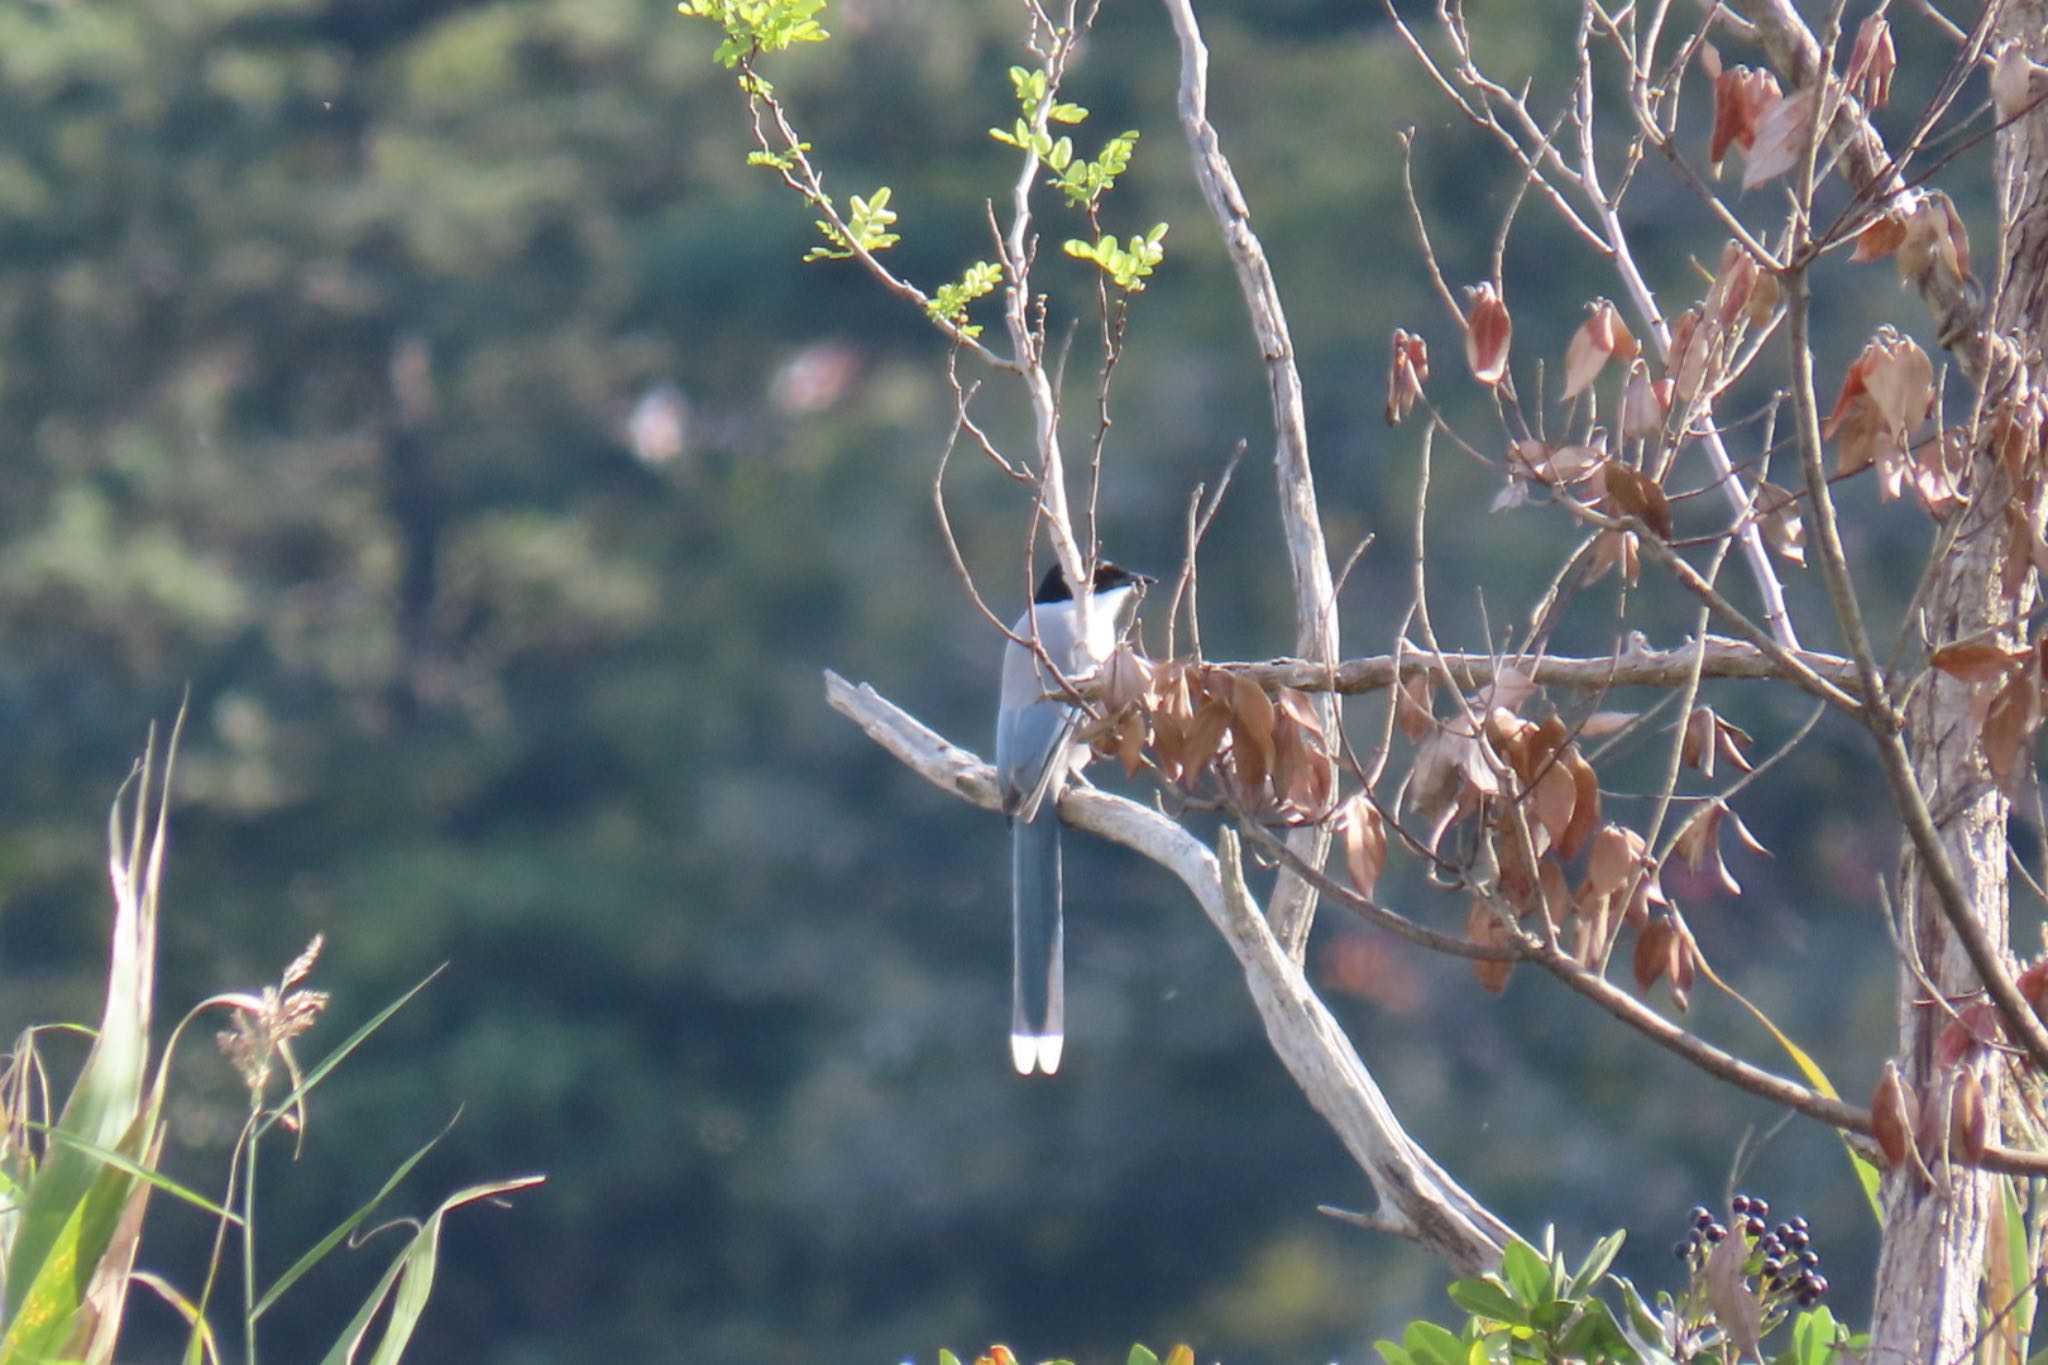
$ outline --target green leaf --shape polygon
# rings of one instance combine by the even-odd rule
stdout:
[[[532,1176],[470,1187],[448,1198],[423,1222],[407,1246],[396,1257],[324,1359],[322,1365],[351,1365],[370,1329],[389,1300],[384,1331],[370,1359],[370,1365],[396,1365],[412,1335],[431,1292],[438,1259],[438,1240],[445,1215],[457,1207],[537,1185],[544,1177]]]
[[[452,1123],[436,1135],[399,1165],[371,1199],[342,1221],[277,1279],[249,1311],[251,1322],[260,1319],[282,1294],[336,1247],[380,1205],[453,1127]]]
[[[2003,1176],[1998,1182],[2004,1210],[2005,1245],[2002,1250],[2007,1262],[2008,1287],[2026,1286],[2015,1298],[2010,1314],[2013,1333],[2021,1344],[2022,1355],[2030,1334],[2037,1306],[2028,1243],[2028,1224],[2018,1192],[2018,1176]],[[1998,1254],[1999,1248],[1988,1248],[1989,1254]]]
[[[938,1354],[938,1365],[961,1365],[959,1357],[949,1350],[942,1348]]]
[[[1415,1365],[1408,1351],[1399,1345],[1389,1340],[1382,1339],[1375,1342],[1375,1348],[1386,1365]]]
[[[1499,1281],[1490,1277],[1458,1280],[1448,1286],[1449,1297],[1460,1307],[1479,1317],[1505,1323],[1523,1324],[1528,1321],[1527,1311]]]
[[[164,1176],[150,1167],[115,1150],[104,1148],[72,1134],[32,1123],[30,1127],[46,1132],[56,1141],[82,1152],[94,1160],[122,1171],[212,1215],[239,1226],[243,1223],[242,1217]]]
[[[1825,1305],[1809,1311],[1801,1312],[1795,1317],[1793,1329],[1793,1358],[1800,1365],[1825,1365],[1834,1352],[1839,1330],[1830,1310]]]
[[[1404,1333],[1403,1343],[1414,1365],[1466,1365],[1466,1347],[1458,1337],[1442,1326],[1425,1320],[1411,1322]]]
[[[1618,1230],[1596,1242],[1577,1272],[1572,1277],[1567,1292],[1572,1298],[1582,1298],[1592,1292],[1599,1280],[1611,1266],[1626,1238],[1626,1230]]]
[[[1158,1357],[1150,1350],[1141,1344],[1134,1344],[1127,1357],[1126,1365],[1159,1365]]]
[[[107,989],[100,1028],[52,1132],[101,1149],[132,1148],[131,1159],[148,1148],[134,1136],[144,1110],[161,869],[167,842],[167,788],[183,724],[182,711],[166,750],[162,785],[156,782],[154,726],[138,770],[122,786],[108,815],[108,836],[115,902]],[[50,1151],[14,1214],[13,1234],[0,1282],[5,1288],[0,1320],[16,1327],[52,1256],[90,1249],[95,1260],[73,1269],[85,1280],[107,1242],[79,1244],[74,1229],[81,1210],[109,1173],[107,1167],[77,1145],[60,1142]],[[152,795],[158,799],[154,822],[150,819]]]
[[[1533,1308],[1547,1301],[1552,1297],[1549,1291],[1550,1278],[1548,1266],[1539,1253],[1525,1241],[1517,1238],[1511,1241],[1503,1253],[1502,1274],[1518,1299],[1524,1304]]]
[[[1664,1346],[1663,1324],[1661,1319],[1643,1299],[1640,1293],[1629,1279],[1617,1276],[1614,1281],[1621,1290],[1630,1325],[1636,1336],[1661,1348]]]
[[[716,60],[731,70],[757,53],[782,51],[795,44],[821,42],[830,36],[813,17],[823,10],[826,0],[681,0],[677,9],[683,16],[706,19],[721,28],[726,36],[714,55]]]
[[[0,1336],[0,1363],[27,1365],[55,1359],[73,1332],[97,1267],[108,1251],[136,1182],[124,1169],[101,1165],[54,1238],[32,1282],[23,1287],[19,1310],[9,1320],[5,1334]]]
[[[1597,1361],[1634,1361],[1639,1359],[1605,1303],[1595,1299],[1585,1301],[1579,1316],[1557,1340],[1556,1351],[1561,1357]]]

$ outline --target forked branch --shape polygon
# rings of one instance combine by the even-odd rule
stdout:
[[[1067,824],[1138,852],[1179,877],[1236,955],[1272,1046],[1300,1088],[1339,1136],[1376,1191],[1381,1225],[1419,1241],[1463,1274],[1491,1269],[1512,1231],[1455,1182],[1407,1135],[1342,1028],[1310,987],[1298,962],[1286,951],[1247,890],[1234,838],[1226,834],[1221,858],[1176,822],[1135,802],[1089,789],[1070,786],[1060,800],[1059,815]],[[985,810],[998,807],[992,771],[975,756],[957,748],[873,691],[827,672],[827,701],[919,775]]]

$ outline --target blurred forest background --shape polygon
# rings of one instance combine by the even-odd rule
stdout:
[[[1187,1339],[1229,1365],[1370,1358],[1370,1341],[1446,1304],[1438,1265],[1314,1211],[1369,1198],[1343,1153],[1271,1059],[1227,952],[1167,876],[1117,851],[1070,839],[1071,1045],[1057,1080],[1025,1084],[1006,1065],[1008,927],[1001,823],[923,786],[824,708],[821,669],[872,682],[961,744],[986,746],[1000,643],[959,590],[930,511],[930,480],[952,416],[939,337],[849,266],[799,266],[814,216],[745,158],[743,107],[710,32],[659,0],[6,0],[0,34],[0,1029],[95,1015],[105,928],[104,811],[149,725],[191,698],[173,836],[161,1010],[268,981],[319,931],[329,1044],[441,962],[449,971],[320,1094],[301,1159],[264,1168],[272,1275],[460,1110],[455,1129],[405,1189],[417,1210],[468,1180],[547,1171],[515,1208],[458,1214],[415,1359],[490,1363],[928,1361],[942,1345],[1119,1360],[1130,1341]],[[1482,278],[1513,175],[1443,104],[1364,0],[1207,0],[1218,122],[1293,311],[1323,504],[1336,554],[1378,534],[1344,592],[1348,648],[1384,652],[1406,604],[1416,433],[1380,421],[1387,333],[1399,324],[1429,336],[1446,396],[1461,388],[1458,340],[1424,284],[1399,191],[1398,128],[1418,126],[1417,177],[1453,284]],[[1416,1136],[1525,1233],[1554,1220],[1567,1247],[1622,1226],[1644,1287],[1671,1284],[1686,1207],[1719,1198],[1746,1139],[1745,1185],[1814,1220],[1851,1314],[1875,1238],[1834,1138],[1706,1081],[1540,979],[1488,998],[1470,976],[1326,915],[1311,960]],[[1172,222],[1167,263],[1135,307],[1102,506],[1108,549],[1155,574],[1178,564],[1187,494],[1251,449],[1204,556],[1204,645],[1216,659],[1285,653],[1293,633],[1255,349],[1173,119],[1177,59],[1157,6],[1110,0],[1067,94],[1095,111],[1081,143],[1130,127],[1144,138],[1109,211],[1113,231]],[[1010,119],[1021,7],[1003,0],[840,0],[824,16],[836,39],[769,68],[839,192],[894,186],[902,271],[930,287],[987,253],[983,200],[1007,194],[1015,163],[984,131]],[[1890,1042],[1892,983],[1874,892],[1894,843],[1853,734],[1827,727],[1741,807],[1778,860],[1738,859],[1739,905],[1686,885],[1706,950],[1856,1095]],[[1570,531],[1540,509],[1485,515],[1494,476],[1441,458],[1432,533],[1438,627],[1452,640],[1522,616]],[[1507,265],[1520,346],[1559,356],[1587,298],[1615,287],[1541,206],[1527,205]],[[983,463],[959,461],[948,487],[960,537],[1000,610],[1021,604],[1026,502]],[[214,1190],[244,1101],[227,1064],[202,1045],[179,1068],[170,1170]],[[1720,245],[1687,193],[1648,168],[1631,204],[1654,284],[1689,299]],[[1869,590],[1895,614],[1927,539],[1918,513],[1876,509],[1867,486],[1845,493]],[[1544,6],[1498,0],[1471,7],[1501,74],[1556,79],[1572,35]],[[383,1265],[366,1253],[272,1315],[270,1359],[310,1359]],[[1922,325],[1875,272],[1829,306],[1822,374],[1836,375],[1879,317]],[[212,1229],[166,1202],[142,1259],[190,1286]],[[1732,687],[1711,699],[1768,745],[1804,717],[1794,700]],[[1701,999],[1701,1031],[1782,1065],[1726,1001]],[[1793,576],[1809,644],[1829,644],[1816,585]],[[1579,628],[1595,650],[1612,639],[1611,579]],[[1968,158],[1948,185],[1975,223],[1984,179]],[[1076,303],[1088,277],[1052,249],[1041,268]],[[1411,879],[1391,899],[1455,926]],[[992,390],[985,416],[1010,431],[1015,401]],[[1899,47],[1936,39],[1898,8]]]

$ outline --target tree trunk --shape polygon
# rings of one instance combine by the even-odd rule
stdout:
[[[1987,1221],[1998,1193],[1995,1179],[1983,1173],[1948,1168],[1931,1152],[1934,1186],[1906,1169],[1891,1171],[1884,1184],[1885,1236],[1875,1289],[1872,1361],[1961,1365],[1979,1338]],[[1913,767],[1974,912],[1994,942],[2008,942],[2008,802],[1984,769],[1970,715],[1971,687],[1931,670],[1908,710]],[[2037,374],[2041,363],[2048,284],[2048,118],[2038,106],[2021,114],[1997,134],[1995,170],[2002,221],[1994,259],[2002,264],[2003,286],[1994,302],[1993,325]],[[2020,642],[2029,592],[2018,606],[2000,599],[2005,552],[2005,508],[2017,494],[2039,526],[2037,487],[2013,490],[1987,440],[1975,453],[1971,499],[1950,550],[1934,569],[1924,615],[1928,649],[1997,629],[2008,642]],[[1907,941],[1937,988],[1954,1002],[1974,998],[1983,987],[1941,913],[1935,894],[1909,850],[1901,874]],[[1900,976],[1898,1068],[1918,1095],[1941,1094],[1946,1077],[1933,1062],[1933,1043],[1948,1018],[1907,963]],[[2007,0],[1992,17],[1997,37],[2018,39],[2038,62],[2042,55],[2043,0]],[[1994,1138],[2001,1094],[1996,1066],[1980,1067]],[[2014,380],[2009,368],[1986,376],[1988,415]],[[2037,72],[2031,98],[2048,92]]]
[[[1926,1158],[1937,1179],[1932,1188],[1908,1166],[1892,1170],[1884,1184],[1885,1234],[1876,1283],[1872,1361],[1960,1365],[1975,1337],[1983,1271],[1985,1221],[1994,1191],[1992,1176],[1965,1168],[1945,1169],[1936,1150]],[[1969,718],[1970,688],[1944,675],[1932,673],[1908,711],[1914,768],[1948,853],[1975,910],[1996,943],[2007,941],[2007,801],[1984,772]],[[1928,603],[1929,633],[1936,644],[1977,635],[1997,621],[1998,535],[1962,536],[1942,567]],[[1976,973],[1943,916],[1934,891],[1909,850],[1900,876],[1907,941],[1942,994],[1959,1002],[1980,988]],[[1940,1094],[1944,1079],[1933,1060],[1933,1042],[1950,1016],[1930,1000],[1924,981],[1907,964],[1900,972],[1898,1068],[1916,1095]],[[1995,1071],[1989,1071],[1986,1109],[1997,1114]]]

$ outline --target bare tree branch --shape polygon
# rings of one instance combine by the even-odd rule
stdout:
[[[1510,1230],[1439,1169],[1405,1132],[1344,1032],[1310,988],[1300,966],[1285,954],[1243,885],[1235,831],[1224,831],[1220,858],[1174,820],[1136,802],[1078,785],[1063,794],[1058,813],[1071,826],[1131,849],[1179,877],[1236,955],[1276,1053],[1364,1170],[1383,1203],[1374,1225],[1396,1227],[1461,1269],[1485,1268]],[[1570,988],[1667,1050],[1750,1093],[1851,1133],[1871,1133],[1869,1113],[1754,1066],[1707,1043],[1578,963],[1562,950],[1525,936],[1519,952]],[[973,753],[956,747],[868,687],[826,671],[827,702],[919,776],[969,803],[993,812],[1000,808],[992,769]],[[1986,1149],[1982,1169],[2017,1174],[2048,1174],[2048,1155],[1993,1146]],[[1372,905],[1318,873],[1315,878],[1334,900]]]
[[[1458,686],[1473,689],[1490,685],[1503,669],[1512,669],[1539,686],[1592,689],[1622,686],[1682,687],[1698,659],[1703,679],[1790,680],[1794,674],[1753,644],[1709,634],[1703,648],[1693,641],[1670,649],[1653,649],[1636,637],[1610,657],[1543,656],[1532,658],[1449,652],[1439,659],[1419,652],[1364,657],[1343,661],[1335,670],[1306,660],[1284,659],[1225,665],[1247,674],[1267,688],[1288,687],[1306,691],[1332,690],[1349,695],[1380,691],[1417,675],[1435,675],[1441,666]],[[1861,680],[1852,661],[1838,656],[1802,651],[1792,656],[1802,669],[1853,696],[1861,689]]]
[[[1275,463],[1283,525],[1296,598],[1297,650],[1307,660],[1333,667],[1339,655],[1339,636],[1333,584],[1309,458],[1302,388],[1291,338],[1275,280],[1251,221],[1248,207],[1207,113],[1208,53],[1190,0],[1163,0],[1178,39],[1181,63],[1179,112],[1203,195],[1220,229],[1247,303],[1266,373],[1276,435]],[[1315,908],[1314,888],[1290,875],[1282,875],[1272,893],[1270,912],[1275,932],[1294,962],[1302,961]],[[1318,827],[1302,830],[1290,837],[1290,847],[1317,866],[1328,855],[1329,835]]]
[[[1300,967],[1273,932],[1245,887],[1235,836],[1225,831],[1220,858],[1174,820],[1134,802],[1085,788],[1069,787],[1060,800],[1059,816],[1074,827],[1132,849],[1178,876],[1234,951],[1276,1054],[1361,1167],[1380,1201],[1379,1220],[1428,1247],[1462,1274],[1491,1269],[1512,1231],[1437,1167],[1406,1133],[1339,1024],[1311,989]],[[827,701],[918,774],[967,801],[991,810],[999,807],[992,770],[973,755],[955,747],[868,688],[826,672]]]
[[[1982,385],[1992,368],[1993,348],[1982,294],[1974,279],[1934,268],[1913,280],[1935,322],[1941,343],[1954,352],[1971,383]],[[1861,105],[1845,95],[1826,133],[1830,144],[1839,151],[1850,183],[1873,204],[1882,207],[1909,188]],[[1804,88],[1816,84],[1821,74],[1822,46],[1789,0],[1731,0],[1732,6],[1751,20],[1773,65],[1790,87]]]

